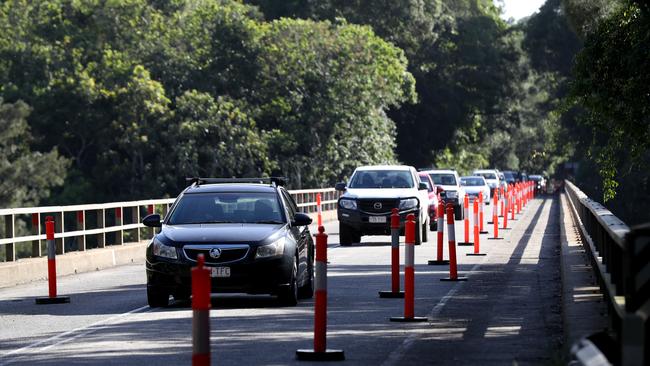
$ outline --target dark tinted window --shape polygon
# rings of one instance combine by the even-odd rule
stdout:
[[[429,174],[433,181],[435,185],[457,185],[456,179],[454,174],[442,173],[431,173]]]
[[[207,223],[239,223],[274,222],[283,223],[284,219],[277,196],[272,193],[234,192],[221,192],[217,193],[187,194],[182,197],[171,214],[168,224],[173,225]]]

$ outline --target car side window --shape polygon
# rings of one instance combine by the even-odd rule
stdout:
[[[297,205],[293,199],[287,191],[283,189],[282,191],[281,189],[282,196],[288,211],[289,211],[289,216],[292,221],[295,216],[295,215],[298,211]]]

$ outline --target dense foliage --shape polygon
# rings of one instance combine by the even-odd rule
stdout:
[[[325,186],[346,178],[357,164],[405,162],[419,167],[452,166],[465,173],[474,168],[491,167],[545,174],[562,173],[564,161],[580,162],[581,172],[594,171],[603,178],[605,198],[612,198],[616,189],[637,198],[643,190],[629,189],[637,179],[650,188],[647,175],[640,173],[649,164],[648,92],[649,10],[643,1],[548,0],[536,14],[517,23],[504,22],[492,0],[389,0],[359,1],[335,0],[14,0],[0,2],[0,97],[3,101],[0,121],[8,126],[0,132],[0,174],[0,206],[37,204],[41,198],[51,203],[90,202],[175,195],[184,186],[184,176],[251,176],[277,174],[289,176],[292,188]],[[592,175],[577,173],[582,186],[602,188]]]

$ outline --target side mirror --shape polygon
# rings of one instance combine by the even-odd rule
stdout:
[[[151,214],[143,218],[142,222],[145,226],[150,227],[161,227],[162,225],[161,218],[159,214]]]
[[[344,191],[346,190],[346,186],[345,182],[338,182],[340,183],[336,183],[335,188],[336,191]]]
[[[420,182],[418,186],[418,190],[428,190],[428,185],[426,183],[422,182]]]
[[[306,214],[302,213],[296,213],[293,220],[292,221],[292,226],[306,226],[311,224],[313,220]]]

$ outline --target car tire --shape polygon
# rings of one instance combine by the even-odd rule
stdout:
[[[427,242],[428,240],[428,226],[429,226],[428,222],[425,221],[422,225],[421,228],[421,234],[422,242]]]
[[[147,299],[148,305],[152,308],[163,307],[167,307],[169,304],[169,293],[165,291],[151,287],[147,286]]]
[[[464,208],[460,205],[456,206],[455,205],[454,210],[455,220],[463,220],[464,212]]]
[[[339,237],[340,245],[343,246],[350,246],[352,243],[354,239],[352,229],[348,226],[346,224],[340,223],[339,226]]]
[[[190,301],[191,294],[187,292],[180,292],[178,293],[174,293],[173,296],[174,300],[180,302],[186,302]]]
[[[297,305],[298,299],[297,271],[297,260],[294,255],[293,264],[289,286],[285,286],[280,289],[278,295],[278,299],[281,305],[286,306],[293,306]]]
[[[437,231],[437,219],[433,219],[433,221],[430,221],[429,225],[430,231]]]
[[[422,241],[422,232],[420,224],[420,220],[416,220],[415,225],[415,241],[414,245],[421,245]]]
[[[301,299],[309,299],[313,297],[314,289],[314,265],[313,260],[310,260],[306,274],[307,278],[305,283],[299,288],[298,293],[298,297]]]
[[[354,231],[352,237],[353,235],[353,239],[352,242],[355,243],[359,243],[361,242],[361,238],[362,236],[360,232],[356,231]]]

